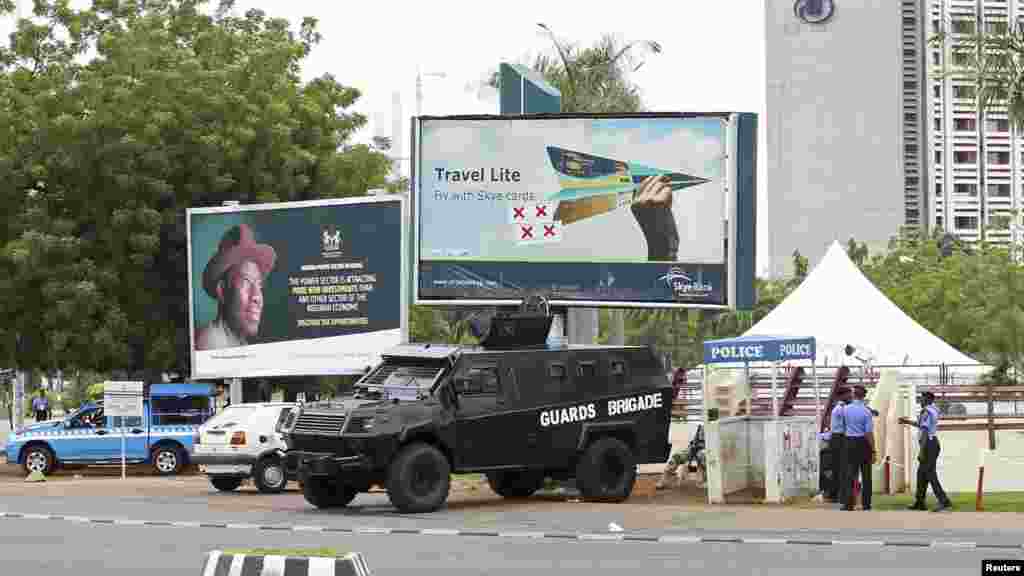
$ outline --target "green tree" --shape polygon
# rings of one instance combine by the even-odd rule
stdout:
[[[7,46],[0,49],[0,201],[5,207],[0,230],[0,359],[13,359],[14,333],[23,334],[27,345],[18,360],[29,367],[188,371],[184,209],[237,200],[248,203],[362,195],[368,187],[383,186],[389,165],[386,157],[366,146],[346,146],[346,142],[366,120],[348,110],[361,94],[327,75],[303,83],[300,65],[321,39],[316,20],[307,17],[295,31],[287,21],[253,9],[238,17],[231,15],[233,0],[222,0],[212,15],[203,14],[204,0],[93,1],[87,9],[73,9],[68,0],[36,0],[34,21],[22,20]]]
[[[865,243],[858,243],[852,236],[848,241],[846,249],[848,257],[859,267],[862,267],[868,259],[869,255],[869,251]]]

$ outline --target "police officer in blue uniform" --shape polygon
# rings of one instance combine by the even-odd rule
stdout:
[[[938,479],[936,466],[938,457],[940,453],[940,446],[937,435],[937,427],[939,412],[934,403],[935,395],[931,392],[924,392],[920,395],[919,400],[922,410],[916,423],[906,418],[899,418],[901,423],[913,426],[919,429],[919,441],[920,445],[915,502],[909,509],[914,510],[926,510],[925,504],[927,488],[929,484],[940,505],[933,511],[940,512],[952,509],[952,504],[942,487]]]
[[[876,458],[873,431],[873,413],[865,406],[866,390],[863,386],[859,385],[854,388],[854,400],[844,408],[846,431],[848,477],[844,479],[843,486],[844,495],[843,502],[843,510],[852,511],[854,507],[852,484],[860,476],[863,510],[871,510],[872,482],[872,465]]]
[[[837,401],[831,412],[830,419],[830,428],[829,449],[832,460],[832,482],[830,488],[829,499],[834,502],[845,502],[842,490],[842,486],[846,485],[848,473],[846,462],[846,433],[844,409],[850,398],[850,390],[847,386],[837,390]]]

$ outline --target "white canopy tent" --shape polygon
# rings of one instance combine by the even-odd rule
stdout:
[[[988,369],[976,360],[964,354],[930,332],[904,313],[867,279],[851,260],[838,242],[834,242],[821,261],[808,275],[798,288],[764,318],[742,336],[781,335],[793,334],[812,336],[817,340],[817,366],[836,366],[860,362],[847,356],[845,350],[848,344],[856,348],[855,356],[868,360],[875,366],[905,366],[900,372],[915,372],[914,366],[956,365],[958,371],[982,373]]]

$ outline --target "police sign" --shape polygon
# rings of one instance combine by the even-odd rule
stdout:
[[[738,338],[708,341],[704,343],[704,360],[705,364],[726,363],[773,362],[808,359],[814,360],[816,352],[815,338],[757,337],[742,337]]]

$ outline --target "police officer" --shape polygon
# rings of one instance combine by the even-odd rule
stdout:
[[[839,502],[843,496],[842,487],[847,483],[846,450],[845,434],[846,430],[844,409],[850,398],[850,388],[844,387],[837,390],[836,402],[831,412],[830,419],[830,430],[829,447],[832,459],[832,481],[829,494],[829,499],[834,502]]]
[[[863,510],[871,510],[872,480],[872,472],[871,467],[877,456],[875,449],[873,433],[873,413],[865,406],[866,390],[863,386],[859,385],[854,388],[854,400],[844,408],[846,431],[848,477],[843,481],[844,501],[843,510],[852,511],[854,503],[852,485],[860,476]]]
[[[931,392],[924,392],[920,395],[919,400],[922,410],[916,423],[906,418],[899,418],[901,423],[913,426],[919,429],[919,440],[920,446],[915,503],[908,508],[912,510],[926,510],[925,504],[927,488],[929,484],[940,505],[933,511],[941,512],[952,508],[952,504],[942,487],[938,479],[936,467],[937,459],[940,453],[940,446],[937,436],[937,424],[939,412],[934,403],[935,395]]]

